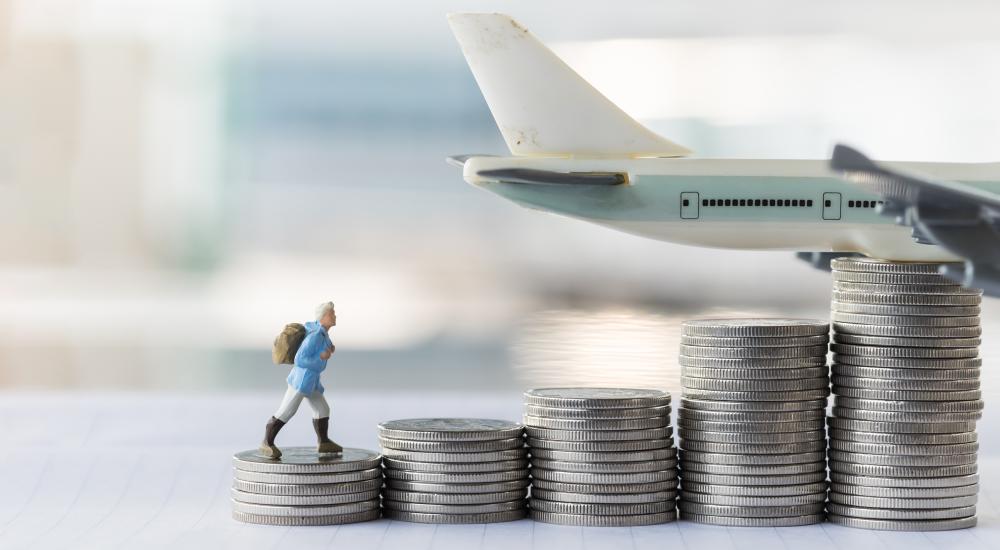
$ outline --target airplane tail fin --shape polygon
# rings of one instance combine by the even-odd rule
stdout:
[[[654,133],[640,124],[599,92],[512,18],[501,14],[460,13],[448,15],[448,21],[511,153],[518,156],[649,157],[676,157],[690,154],[689,150]]]

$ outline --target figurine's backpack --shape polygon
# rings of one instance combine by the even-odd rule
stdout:
[[[306,330],[303,324],[296,323],[291,323],[286,325],[279,335],[275,338],[272,350],[272,359],[275,364],[294,364],[295,356],[306,335]]]

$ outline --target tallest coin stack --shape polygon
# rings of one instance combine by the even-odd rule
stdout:
[[[940,263],[899,263],[852,258],[834,260],[832,375],[834,399],[833,415],[828,419],[830,442],[829,458],[831,485],[827,515],[831,522],[860,528],[923,531],[970,527],[976,524],[976,504],[978,488],[976,424],[983,406],[980,390],[980,311],[981,291],[964,288],[937,274]]]

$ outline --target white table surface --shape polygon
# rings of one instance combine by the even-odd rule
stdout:
[[[548,525],[527,520],[501,524],[462,526],[425,525],[386,520],[343,526],[293,528],[246,525],[230,519],[231,454],[257,445],[265,422],[281,397],[280,387],[271,395],[216,395],[0,393],[0,549],[28,548],[79,549],[139,548],[143,549],[254,548],[314,549],[440,548],[639,549],[802,549],[935,548],[1000,549],[1000,453],[997,449],[1000,418],[988,404],[1000,402],[1000,394],[987,395],[987,412],[979,427],[981,437],[979,527],[940,533],[893,533],[850,529],[828,524],[790,528],[724,528],[683,522],[636,528],[585,528]],[[348,446],[377,449],[375,424],[380,420],[418,416],[477,416],[517,419],[522,406],[519,394],[425,394],[377,393],[332,395],[334,438]],[[307,444],[314,441],[306,405],[279,436],[279,445]]]

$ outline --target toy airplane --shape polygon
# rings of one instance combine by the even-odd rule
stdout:
[[[499,14],[451,14],[448,21],[513,157],[466,155],[448,159],[462,166],[464,180],[526,207],[553,212],[641,236],[688,245],[737,249],[788,250],[837,255],[862,254],[887,260],[965,262],[966,266],[947,269],[946,276],[1000,295],[1000,164],[886,163],[883,169],[849,148],[839,146],[832,162],[824,160],[685,159],[691,152],[645,128],[597,91],[511,17]],[[907,177],[905,173],[927,174],[928,178]],[[835,170],[844,172],[848,181],[840,178]]]

